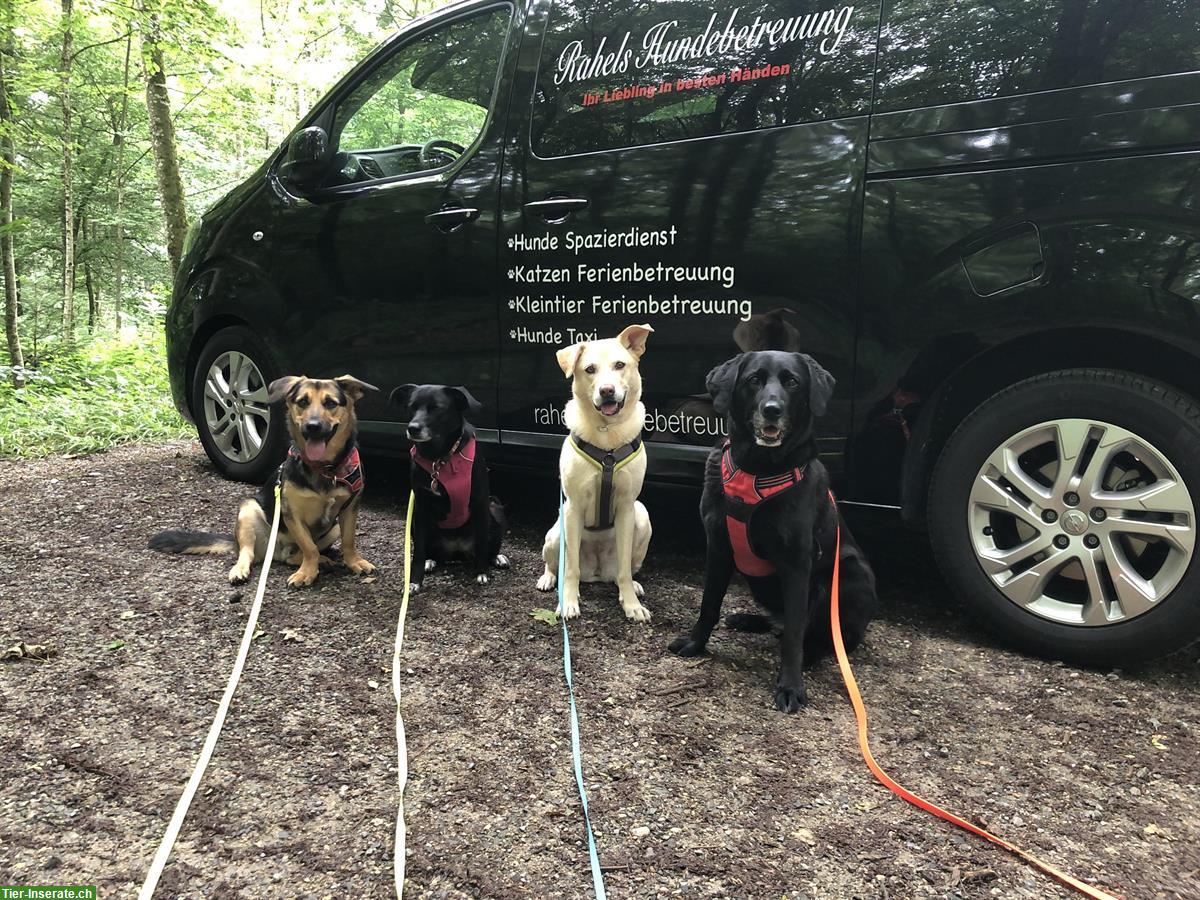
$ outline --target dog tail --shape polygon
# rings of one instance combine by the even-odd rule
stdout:
[[[148,549],[171,553],[200,555],[207,554],[225,554],[235,551],[237,547],[234,535],[200,532],[167,530],[153,535],[148,542]]]

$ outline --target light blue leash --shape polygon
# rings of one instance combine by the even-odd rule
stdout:
[[[557,583],[558,611],[562,621],[564,674],[568,689],[573,762],[574,773],[583,810],[593,884],[597,900],[606,900],[603,877],[589,815],[588,802],[582,772],[582,761],[580,745],[580,733],[573,684],[569,638],[566,618],[563,614],[563,584],[565,568],[566,538],[566,527],[564,509],[564,496],[560,485],[559,536],[558,576]]]

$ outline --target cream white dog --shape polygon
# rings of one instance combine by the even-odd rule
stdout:
[[[645,417],[638,366],[652,328],[648,325],[633,325],[624,329],[618,337],[574,344],[557,351],[557,360],[566,378],[571,379],[573,398],[566,404],[564,419],[570,431],[560,455],[560,477],[565,496],[564,512],[567,534],[561,614],[569,619],[580,615],[579,588],[580,581],[616,583],[623,612],[632,621],[648,622],[652,615],[640,601],[645,591],[634,579],[644,560],[652,532],[648,511],[638,500],[646,469],[646,454],[640,437]],[[557,520],[546,536],[542,554],[546,568],[536,586],[543,591],[554,590],[557,580],[560,524]]]

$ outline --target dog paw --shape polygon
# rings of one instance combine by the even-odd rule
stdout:
[[[238,585],[243,584],[249,580],[250,574],[250,566],[238,563],[231,568],[228,574],[228,580],[231,585]]]
[[[481,585],[485,585],[489,583],[490,579],[487,574],[481,573],[476,576],[475,580],[476,584]]]
[[[378,572],[377,567],[361,557],[345,559],[345,565],[354,573],[360,575],[369,575]]]
[[[536,586],[539,591],[546,592],[553,590],[557,582],[557,578],[553,573],[546,571],[538,580]]]
[[[578,599],[572,600],[564,599],[558,610],[559,614],[565,619],[573,619],[580,617],[580,607]]]
[[[774,699],[776,708],[781,712],[794,713],[800,710],[807,702],[806,690],[803,685],[793,686],[781,685],[777,686]]]
[[[633,581],[633,588],[635,593],[638,598],[641,598],[645,596],[645,590],[642,585],[637,581]]]
[[[504,554],[497,554],[493,561],[493,565],[498,568],[507,568],[511,565],[509,560]]]
[[[411,582],[409,588],[409,592],[410,596],[414,596],[420,592],[422,586],[420,582]]]
[[[437,566],[437,562],[432,559],[427,559],[424,564],[424,570],[426,573],[430,573],[434,571]]]
[[[627,618],[632,621],[640,623],[648,623],[651,619],[651,613],[643,604],[636,602],[627,605],[623,604],[622,608]]]
[[[312,585],[317,579],[318,573],[316,566],[308,570],[303,566],[290,576],[287,582],[289,587],[304,587]]]
[[[693,657],[705,654],[706,650],[706,646],[693,640],[690,636],[685,635],[677,638],[669,644],[668,648],[670,652],[682,657]]]

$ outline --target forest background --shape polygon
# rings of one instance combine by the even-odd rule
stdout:
[[[191,434],[170,403],[164,361],[162,319],[189,222],[257,168],[327,90],[374,46],[414,18],[441,4],[437,0],[0,0],[0,281],[3,285],[4,340],[0,344],[0,456],[35,456],[100,449],[122,441],[167,438]]]

